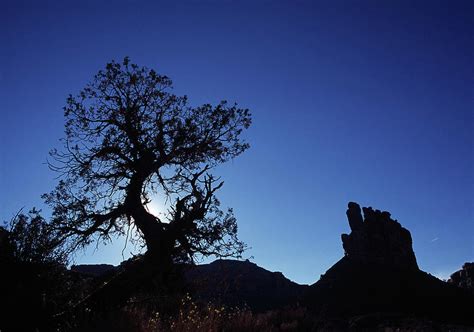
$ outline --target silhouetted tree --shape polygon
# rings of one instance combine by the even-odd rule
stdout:
[[[20,212],[9,222],[0,227],[0,265],[2,269],[2,281],[0,285],[0,292],[2,299],[0,306],[1,317],[0,322],[0,330],[19,330],[30,331],[47,329],[51,315],[55,312],[58,306],[67,303],[71,283],[66,272],[67,254],[58,239],[58,235],[48,222],[41,215],[39,210],[33,209],[27,213]],[[19,311],[29,319],[18,320]]]
[[[56,160],[49,165],[63,177],[52,192],[44,195],[45,201],[53,208],[52,225],[60,232],[62,239],[73,249],[86,245],[97,239],[108,240],[115,234],[125,234],[131,225],[135,225],[147,248],[147,255],[159,263],[170,263],[174,260],[192,260],[195,255],[240,256],[245,246],[237,237],[237,225],[231,209],[222,212],[215,194],[224,183],[210,173],[212,168],[237,156],[250,146],[241,139],[241,132],[251,124],[250,111],[229,105],[224,101],[215,106],[208,104],[197,107],[190,107],[186,96],[178,96],[172,93],[172,80],[152,70],[132,64],[125,58],[122,63],[111,62],[76,96],[69,95],[64,109],[66,120],[64,150],[52,150],[50,154]],[[171,205],[164,216],[153,215],[145,206],[158,191]]]
[[[0,227],[0,231],[2,235],[0,242],[1,254],[9,256],[16,261],[23,263],[28,263],[44,265],[65,265],[68,257],[65,248],[61,245],[60,236],[43,217],[37,209],[33,208],[26,214],[20,211],[9,223]]]

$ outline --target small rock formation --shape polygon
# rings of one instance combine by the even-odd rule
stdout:
[[[363,226],[363,219],[361,213],[360,207],[357,203],[353,202],[349,202],[348,204],[348,208],[346,212],[346,213],[349,223],[351,230],[356,231],[360,230]]]
[[[448,282],[453,284],[459,287],[464,288],[470,290],[474,292],[474,262],[466,262],[462,267],[462,269],[452,274],[449,279]]]
[[[401,226],[397,221],[392,219],[390,213],[385,211],[374,210],[370,207],[362,209],[365,218],[362,218],[361,209],[357,203],[351,202],[348,205],[347,216],[351,230],[351,234],[341,234],[345,254],[349,259],[363,263],[372,264],[381,264],[403,269],[418,270],[416,259],[412,246],[412,240],[410,232]]]

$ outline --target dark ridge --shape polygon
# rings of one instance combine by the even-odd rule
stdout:
[[[280,272],[271,272],[258,266],[254,263],[248,261],[226,260],[217,260],[209,264],[198,265],[190,267],[186,270],[185,277],[197,299],[206,302],[212,301],[213,303],[222,304],[229,306],[246,306],[255,311],[262,311],[270,309],[280,308],[292,304],[297,303],[309,286],[304,285],[300,285],[288,279]]]
[[[115,266],[108,264],[81,264],[79,265],[72,265],[70,269],[73,273],[74,272],[89,276],[97,277],[105,275],[105,274],[113,272],[116,268]]]

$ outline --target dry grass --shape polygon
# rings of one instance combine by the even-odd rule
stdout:
[[[435,331],[440,330],[463,331],[472,331],[472,328],[453,325],[440,325],[424,319],[419,319],[401,316],[397,317],[386,314],[360,316],[349,319],[329,319],[307,311],[304,307],[295,307],[258,313],[252,312],[249,308],[227,307],[210,303],[204,304],[194,301],[190,296],[186,295],[178,302],[167,302],[174,310],[155,310],[144,301],[134,301],[124,308],[110,311],[101,315],[91,313],[77,319],[74,328],[57,329],[60,331],[101,331],[172,332],[216,332],[223,331],[228,332],[247,331],[252,332],[283,331],[335,331],[346,330],[395,331]]]
[[[169,331],[178,332],[182,332],[247,331],[296,331],[302,330],[301,322],[303,321],[306,314],[306,310],[302,308],[287,309],[282,311],[270,311],[263,313],[254,313],[247,308],[231,308],[223,306],[218,306],[213,304],[201,305],[193,301],[190,296],[185,296],[181,301],[179,311],[174,315],[166,317],[157,312],[150,313],[138,308],[129,308],[125,310],[128,317],[135,322],[140,322],[138,330],[142,332]]]

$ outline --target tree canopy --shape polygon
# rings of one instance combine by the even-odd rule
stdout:
[[[20,211],[12,218],[10,222],[0,226],[0,257],[4,258],[8,256],[18,262],[42,265],[63,265],[67,263],[67,253],[58,241],[58,235],[48,222],[41,215],[39,210],[33,208],[27,214]]]
[[[64,109],[66,121],[63,149],[52,149],[50,167],[61,174],[55,190],[43,196],[53,211],[51,224],[71,250],[87,245],[95,240],[110,240],[113,235],[126,234],[132,225],[144,241],[148,254],[161,261],[191,261],[196,255],[239,256],[246,246],[237,237],[237,223],[231,209],[223,211],[215,194],[224,183],[211,172],[215,166],[236,157],[250,147],[240,135],[251,125],[251,116],[249,111],[223,101],[216,105],[206,104],[196,107],[189,106],[187,96],[178,96],[172,93],[172,80],[146,67],[140,67],[125,58],[122,63],[112,62],[96,74],[92,81],[76,96],[70,95]],[[145,207],[153,195],[161,194],[161,199],[170,203],[165,215],[154,215]]]

